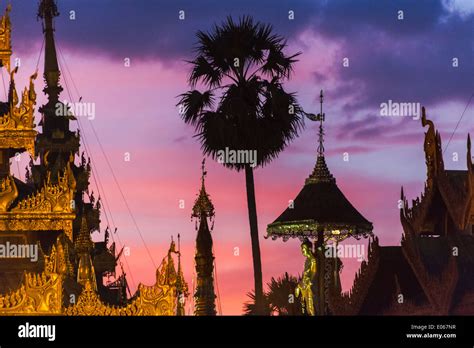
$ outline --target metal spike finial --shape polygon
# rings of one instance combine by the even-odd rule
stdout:
[[[324,156],[324,134],[323,123],[325,119],[325,115],[323,112],[323,101],[324,97],[323,94],[323,90],[321,90],[320,95],[320,112],[317,116],[317,120],[320,121],[319,132],[318,156]]]
[[[203,158],[202,163],[201,170],[202,168],[202,184],[204,187],[205,176],[207,175],[207,171],[205,169],[205,158]]]

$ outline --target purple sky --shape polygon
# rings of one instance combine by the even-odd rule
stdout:
[[[402,235],[397,204],[402,184],[409,199],[417,197],[422,189],[426,171],[423,150],[423,129],[420,122],[408,117],[380,117],[380,104],[389,101],[422,103],[440,131],[445,147],[474,89],[474,6],[472,1],[289,1],[234,1],[60,0],[59,4],[61,15],[57,21],[57,40],[79,93],[75,91],[70,76],[63,71],[74,99],[95,103],[97,116],[94,120],[81,119],[88,146],[110,210],[121,241],[131,249],[126,269],[134,282],[153,283],[155,272],[92,131],[94,127],[154,260],[157,266],[165,255],[171,237],[181,233],[185,275],[190,287],[192,282],[195,230],[190,218],[192,206],[200,185],[201,152],[192,127],[186,126],[179,117],[176,106],[178,95],[188,90],[186,80],[190,68],[183,60],[192,58],[196,30],[208,30],[228,16],[250,15],[274,26],[275,32],[288,37],[288,53],[303,52],[286,89],[296,92],[305,111],[317,112],[319,89],[325,89],[327,162],[340,187],[351,202],[372,222],[382,244],[398,244]],[[252,265],[244,177],[208,159],[207,187],[216,208],[214,237],[220,297],[224,314],[239,314],[253,283]],[[266,281],[287,271],[295,275],[302,272],[303,261],[297,241],[282,242],[263,239],[266,225],[274,220],[297,194],[314,165],[316,148],[316,126],[307,120],[301,135],[273,162],[255,173],[264,276]],[[14,56],[22,59],[16,87],[22,88],[37,65],[42,40],[40,23],[36,21],[36,1],[14,0],[12,13]],[[472,118],[474,107],[471,102],[445,154],[446,168],[465,169],[466,135],[474,130]],[[342,283],[347,290],[360,263],[346,259]],[[20,177],[28,161],[25,156],[20,165]],[[185,10],[185,21],[178,20],[179,10]],[[288,11],[295,11],[295,20],[288,20]],[[131,58],[131,67],[124,67],[124,58]],[[180,199],[185,199],[185,209],[178,208]],[[76,20],[69,20],[70,11],[75,11]],[[349,67],[343,67],[343,58],[349,58]],[[458,58],[459,67],[452,67],[453,58]],[[343,152],[349,153],[349,162],[343,161]],[[397,19],[399,9],[403,11],[404,20]],[[42,90],[42,81],[37,81],[37,91]],[[458,153],[459,161],[452,161],[454,152]],[[124,161],[125,152],[130,154],[130,161]],[[66,90],[61,97],[71,100]],[[108,224],[103,214],[103,229]],[[241,253],[234,257],[236,246]],[[96,184],[92,181],[92,187],[97,194]]]

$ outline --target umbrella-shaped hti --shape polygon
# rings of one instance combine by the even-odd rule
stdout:
[[[322,109],[323,101],[323,90],[320,96],[321,112],[317,115],[307,114],[311,120],[320,122],[319,129],[319,140],[317,161],[313,171],[307,179],[301,191],[282,214],[267,227],[267,236],[275,240],[281,237],[285,242],[290,238],[299,238],[302,242],[302,253],[307,258],[302,279],[297,290],[297,296],[302,296],[304,313],[309,315],[320,314],[327,314],[326,303],[327,287],[334,286],[340,289],[339,273],[341,264],[335,253],[331,263],[325,255],[326,246],[331,242],[333,248],[339,242],[349,237],[362,238],[372,235],[373,226],[349,201],[337,186],[336,180],[327,167],[324,155],[324,136],[323,123],[325,116]],[[325,276],[329,271],[333,276]]]

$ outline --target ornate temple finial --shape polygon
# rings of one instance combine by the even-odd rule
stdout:
[[[212,228],[213,230],[214,207],[205,189],[205,177],[207,173],[205,169],[205,161],[203,158],[202,165],[201,188],[198,197],[195,202],[192,213],[192,217],[196,219],[196,231],[197,229],[196,244],[195,263],[197,279],[197,286],[194,294],[195,300],[195,315],[216,315],[216,310],[215,301],[216,297],[214,289],[214,266],[213,243],[211,233]],[[213,223],[209,229],[208,218]]]
[[[323,112],[323,98],[324,100],[323,94],[323,90],[321,90],[320,93],[320,112],[317,116],[317,120],[320,121],[319,130],[319,135],[318,133],[319,139],[318,152],[318,156],[324,156],[324,134],[323,123],[325,119],[325,115]]]
[[[201,188],[198,196],[193,207],[192,213],[192,217],[197,219],[210,218],[212,219],[214,216],[214,207],[206,191],[205,184],[205,176],[207,175],[207,171],[205,169],[205,159],[203,159],[201,169],[202,169],[201,184]]]
[[[9,14],[11,10],[11,4],[8,4],[6,8],[5,13],[0,20],[0,67],[2,66],[6,67],[7,71],[10,72],[10,59],[12,54],[11,37],[11,24]]]
[[[323,111],[323,90],[321,90],[320,95],[320,111],[317,115],[311,114],[307,114],[308,118],[313,121],[320,121],[318,137],[319,139],[317,153],[318,151],[317,162],[312,173],[306,180],[306,184],[321,182],[330,182],[335,183],[335,179],[330,172],[326,164],[324,154],[324,132],[323,123],[325,119],[325,115]]]
[[[180,240],[180,234],[178,234],[178,248],[177,252],[178,260],[178,265],[176,285],[177,297],[177,316],[185,316],[185,301],[189,294],[188,291],[188,286],[184,278],[181,263]]]
[[[207,175],[207,171],[205,169],[205,158],[203,158],[202,163],[201,170],[202,168],[202,183],[203,187],[204,185],[205,176]]]
[[[55,0],[41,0],[38,11],[38,18],[42,18],[43,31],[45,38],[45,52],[44,75],[46,85],[44,92],[48,95],[48,99],[54,103],[58,101],[62,88],[59,84],[60,73],[55,45],[53,18],[59,16],[57,5]]]

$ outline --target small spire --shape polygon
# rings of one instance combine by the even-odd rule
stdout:
[[[320,121],[319,130],[319,139],[318,152],[318,156],[324,156],[324,134],[323,123],[325,119],[325,115],[323,112],[323,101],[324,97],[323,94],[323,90],[321,90],[320,93],[320,112],[317,116],[317,120]]]
[[[94,246],[94,244],[91,238],[89,230],[85,216],[83,216],[81,222],[81,227],[80,232],[75,242],[75,247],[79,257],[79,262],[77,274],[77,282],[85,287],[88,283],[92,288],[93,290],[97,291],[97,285],[96,280],[95,271],[90,253]]]
[[[205,159],[203,159],[201,168],[202,170],[201,184],[201,188],[198,196],[193,207],[192,213],[192,217],[200,219],[204,217],[207,218],[207,217],[212,218],[214,217],[214,207],[206,191],[205,184],[205,176],[207,175],[207,171],[205,169]]]
[[[48,96],[48,100],[55,104],[59,99],[60,92],[61,94],[62,88],[59,83],[60,75],[59,67],[54,36],[54,17],[57,17],[59,14],[56,2],[55,0],[41,0],[38,11],[38,18],[42,18],[43,31],[45,39],[45,51],[44,74],[46,85],[44,91]]]
[[[316,115],[312,114],[308,114],[308,117],[313,121],[319,121],[319,131],[318,135],[319,139],[317,161],[312,173],[306,180],[305,184],[310,184],[322,182],[335,183],[335,179],[330,172],[325,161],[324,152],[324,132],[323,123],[325,119],[325,114],[323,111],[323,102],[324,98],[323,93],[323,89],[320,92],[320,112]]]
[[[80,231],[76,239],[75,244],[76,250],[79,252],[90,252],[94,246],[93,242],[91,238],[86,218],[87,217],[83,216],[81,222],[81,226]]]
[[[185,315],[185,299],[188,295],[188,286],[184,278],[184,277],[181,265],[180,239],[180,234],[178,234],[178,248],[177,252],[178,260],[178,265],[176,285],[177,295],[177,316],[181,316]]]
[[[202,163],[201,170],[202,168],[202,179],[201,177],[202,183],[202,187],[204,187],[205,176],[207,175],[207,171],[205,169],[205,158],[203,158]]]
[[[12,53],[11,36],[11,24],[9,14],[11,10],[11,3],[6,6],[5,14],[0,18],[0,61],[0,67],[5,67],[10,74],[10,61]]]

